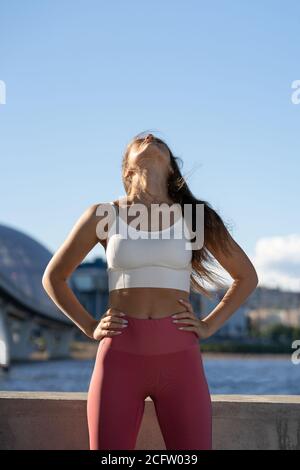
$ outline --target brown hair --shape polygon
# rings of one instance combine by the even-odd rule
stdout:
[[[161,139],[154,136],[155,140],[166,145],[170,153],[171,166],[173,170],[168,179],[168,194],[173,201],[180,204],[184,214],[184,204],[192,204],[192,226],[194,231],[196,214],[195,205],[200,203],[204,205],[204,243],[202,249],[194,249],[192,253],[192,263],[191,286],[194,291],[202,293],[212,299],[212,293],[201,284],[204,279],[218,288],[224,288],[224,278],[206,265],[211,264],[214,258],[207,249],[206,245],[220,249],[225,254],[230,253],[230,236],[228,230],[219,214],[215,211],[207,201],[198,199],[193,195],[186,182],[179,168],[178,162],[182,163],[182,159],[174,155],[167,144]],[[127,146],[122,161],[122,180],[127,196],[130,192],[131,186],[131,177],[125,177],[125,171],[128,165],[128,158],[131,148],[134,143],[141,143],[145,138],[148,133],[144,131],[134,136]]]

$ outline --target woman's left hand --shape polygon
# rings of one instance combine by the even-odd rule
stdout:
[[[208,329],[208,324],[202,320],[196,317],[195,312],[194,314],[193,308],[190,302],[181,299],[177,301],[179,301],[182,305],[186,307],[186,311],[182,312],[172,315],[173,321],[176,320],[176,324],[184,323],[186,325],[191,325],[189,326],[180,326],[179,329],[183,330],[192,331],[196,333],[200,339],[204,339],[210,336]]]

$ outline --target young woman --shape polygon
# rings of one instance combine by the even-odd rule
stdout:
[[[98,203],[86,209],[48,265],[43,276],[43,286],[58,307],[88,336],[100,342],[88,391],[87,412],[90,446],[91,450],[134,449],[144,410],[145,398],[149,395],[153,400],[158,420],[167,449],[212,449],[212,410],[210,394],[203,367],[199,341],[214,334],[251,294],[258,282],[257,273],[247,255],[233,239],[221,218],[209,204],[194,197],[180,171],[177,160],[166,143],[150,134],[139,134],[127,145],[122,164],[122,177],[127,197],[106,203]],[[67,284],[67,280],[74,270],[98,242],[106,249],[109,290],[109,306],[98,322],[83,307]],[[234,279],[220,302],[205,318],[198,318],[189,300],[190,288],[210,297],[210,291],[204,287],[203,280],[221,286],[220,277],[207,265],[214,257]],[[201,246],[188,242],[197,239],[197,204],[204,208],[203,228],[204,242]],[[157,222],[157,215],[162,207],[181,209],[170,211],[169,224]],[[138,225],[132,223],[136,213],[137,207],[141,217]],[[192,208],[190,223],[185,215],[187,205]],[[150,230],[136,229],[146,225]]]

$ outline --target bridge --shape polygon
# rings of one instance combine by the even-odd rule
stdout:
[[[77,329],[72,321],[59,310],[43,289],[41,281],[43,273],[52,255],[44,246],[30,236],[16,229],[0,224],[0,367],[8,369],[13,360],[27,360],[32,358],[32,354],[38,350],[46,350],[49,358],[55,358],[68,357],[71,342],[74,338]]]

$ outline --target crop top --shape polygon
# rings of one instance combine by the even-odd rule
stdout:
[[[155,231],[146,231],[136,230],[131,224],[127,224],[121,215],[118,206],[110,201],[115,209],[115,217],[107,236],[106,251],[108,282],[109,291],[125,288],[144,287],[172,288],[190,292],[190,279],[192,268],[192,254],[191,245],[187,236],[189,232],[186,222],[182,216],[172,225],[163,230]]]

